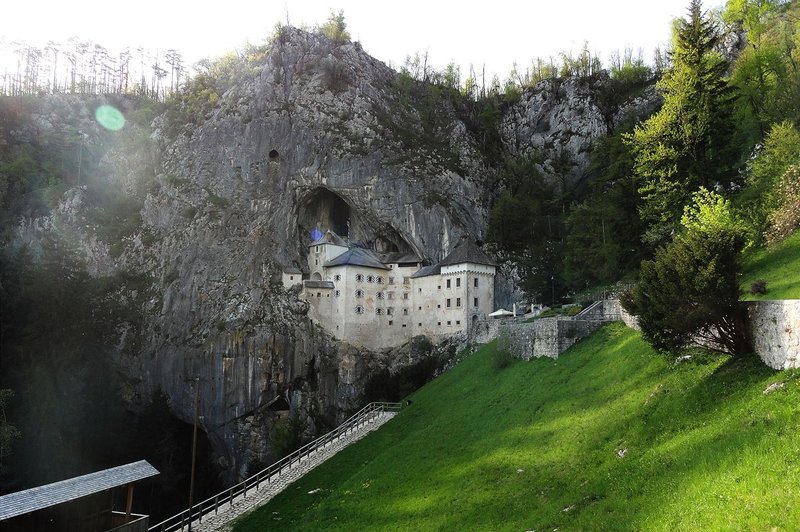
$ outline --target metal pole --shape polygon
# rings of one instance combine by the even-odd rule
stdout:
[[[189,494],[189,519],[188,530],[191,532],[192,516],[192,510],[194,490],[196,453],[197,432],[197,428],[199,404],[199,378],[195,378],[195,394],[194,419],[192,449],[191,470]]]

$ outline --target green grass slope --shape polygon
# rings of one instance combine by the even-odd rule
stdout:
[[[758,250],[745,254],[743,266],[743,273],[741,286],[743,299],[752,300],[800,299],[800,231],[797,231],[785,241],[773,247]],[[750,286],[756,279],[763,279],[767,281],[767,293],[763,295],[750,295]]]
[[[598,331],[556,360],[517,361],[501,371],[493,368],[490,344],[414,394],[413,404],[390,422],[311,472],[262,508],[237,522],[235,531],[278,530],[639,530],[800,529],[800,373],[776,373],[757,361],[737,361],[701,356],[676,365],[653,353],[636,332],[615,323]],[[765,395],[768,384],[785,381],[785,387]]]

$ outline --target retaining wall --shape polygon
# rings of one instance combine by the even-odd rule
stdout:
[[[787,369],[800,367],[800,299],[786,300],[746,302],[749,319],[750,332],[756,354],[770,367],[774,369]]]

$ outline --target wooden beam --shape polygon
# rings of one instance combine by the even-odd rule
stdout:
[[[127,485],[127,494],[126,511],[125,524],[129,523],[131,514],[133,498],[134,486],[133,482]]]

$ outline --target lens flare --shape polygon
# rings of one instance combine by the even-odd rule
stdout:
[[[324,236],[324,234],[320,229],[316,228],[315,228],[310,231],[310,236],[312,240],[313,241],[314,241],[318,240]]]
[[[112,131],[119,131],[125,124],[125,119],[121,112],[113,106],[107,105],[100,105],[95,112],[95,117],[98,123],[105,128]]]

